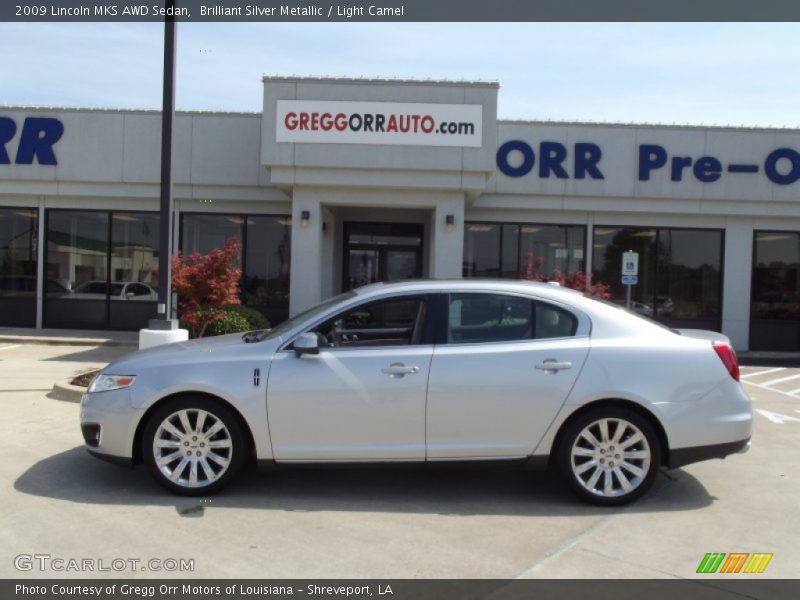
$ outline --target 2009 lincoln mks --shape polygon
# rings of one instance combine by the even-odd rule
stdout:
[[[727,338],[714,332],[669,329],[618,307],[553,285],[516,281],[458,280],[375,284],[337,296],[271,329],[167,345],[135,353],[105,368],[82,398],[80,423],[88,450],[99,457],[126,463],[144,462],[160,484],[179,494],[208,495],[228,484],[252,453],[264,464],[518,460],[539,464],[555,464],[578,495],[597,504],[620,505],[644,494],[660,470],[743,451],[748,449],[752,422],[751,402],[739,383],[737,358]]]

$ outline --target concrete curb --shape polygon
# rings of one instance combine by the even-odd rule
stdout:
[[[79,403],[87,388],[73,385],[66,382],[64,383],[55,383],[51,391],[47,396],[53,399],[70,402]]]

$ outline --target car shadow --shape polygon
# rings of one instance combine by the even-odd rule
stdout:
[[[579,500],[553,471],[530,471],[519,468],[482,466],[432,467],[287,468],[260,474],[252,464],[224,491],[209,498],[188,498],[176,496],[158,486],[143,466],[132,469],[104,463],[89,456],[83,447],[77,447],[38,461],[15,480],[14,489],[25,494],[84,504],[174,506],[180,516],[199,517],[208,508],[240,508],[295,511],[391,512],[454,515],[559,516],[640,512],[688,511],[708,506],[715,500],[696,478],[683,470],[670,471],[669,475],[660,474],[652,492],[628,507],[606,508],[589,505]]]

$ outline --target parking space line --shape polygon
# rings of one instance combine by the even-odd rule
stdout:
[[[777,368],[773,368],[754,372],[750,372],[741,376],[742,379],[755,376],[768,374],[778,372],[785,370],[785,368],[779,367]]]
[[[788,392],[761,384],[745,380],[740,383],[742,383],[772,392],[784,395],[796,400],[800,399],[800,397]]]
[[[770,386],[787,381],[800,378],[800,374],[790,376],[764,382],[762,385],[769,387]]]
[[[20,347],[19,343],[14,345],[9,345],[1,347],[0,346],[0,350],[7,350],[15,348]]]

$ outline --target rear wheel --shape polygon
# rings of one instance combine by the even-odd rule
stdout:
[[[212,494],[224,487],[240,469],[245,459],[247,447],[246,438],[237,418],[222,405],[207,398],[188,398],[167,403],[156,411],[151,417],[144,432],[143,447],[144,458],[152,475],[161,485],[178,494],[194,496]]]
[[[643,495],[654,483],[661,461],[661,450],[658,437],[654,429],[647,420],[635,412],[624,408],[601,408],[581,415],[569,424],[562,434],[558,450],[558,462],[562,474],[575,492],[584,499],[599,505],[612,506],[625,504]]]

